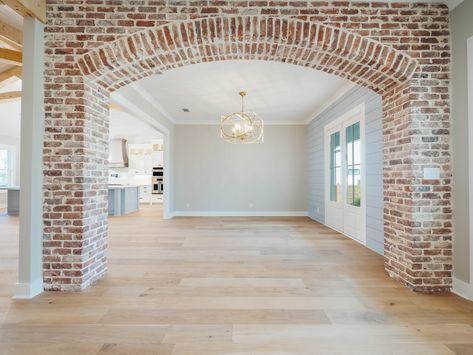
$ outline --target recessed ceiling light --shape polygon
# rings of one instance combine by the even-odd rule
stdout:
[[[190,112],[191,111],[187,108],[182,108],[182,111],[188,113],[186,112]]]

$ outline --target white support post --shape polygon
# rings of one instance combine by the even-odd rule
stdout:
[[[44,90],[43,79],[44,57],[44,26],[39,20],[29,17],[25,17],[23,27],[23,65],[22,88],[21,117],[21,153],[20,166],[21,170],[20,187],[19,266],[19,277],[14,298],[29,299],[43,292],[42,248],[43,224],[42,220],[43,198],[43,161],[42,157],[43,151],[44,119]]]

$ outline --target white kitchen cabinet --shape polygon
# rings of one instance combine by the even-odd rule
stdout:
[[[129,144],[128,149],[129,147],[129,168],[133,173],[138,174],[150,174],[153,166],[152,152],[151,145],[147,144]]]
[[[152,168],[159,166],[163,166],[164,161],[164,156],[163,151],[155,151],[152,144],[129,144],[129,166],[130,170],[137,174],[151,174]]]
[[[162,204],[163,202],[163,195],[161,194],[152,194],[151,197],[151,203]]]
[[[139,193],[140,194],[139,198],[139,202],[142,204],[158,204],[163,203],[163,195],[161,194],[152,194],[152,187],[151,185],[148,185],[144,186],[140,186]]]
[[[151,185],[148,185],[144,186],[140,186],[140,193],[139,202],[142,203],[150,203],[151,201],[151,194],[152,190]]]
[[[163,166],[163,151],[153,151],[152,156],[151,154],[153,167]]]

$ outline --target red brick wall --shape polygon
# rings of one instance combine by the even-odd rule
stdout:
[[[382,94],[384,110],[385,262],[388,273],[415,290],[428,292],[449,290],[451,286],[451,214],[449,86],[450,59],[448,9],[442,5],[333,1],[159,1],[145,0],[125,2],[98,0],[91,1],[48,0],[46,38],[45,231],[44,260],[46,289],[78,290],[88,286],[106,271],[106,166],[108,127],[108,92],[139,78],[176,67],[203,61],[230,59],[251,59],[278,60],[311,67],[345,77]],[[440,167],[440,181],[422,181],[422,167]]]

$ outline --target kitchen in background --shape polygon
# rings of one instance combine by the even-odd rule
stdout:
[[[162,203],[163,199],[162,197],[163,188],[162,184],[163,176],[163,144],[162,140],[157,140],[150,143],[135,144],[129,143],[123,139],[113,139],[110,144],[110,148],[111,156],[109,172],[109,184],[114,185],[133,185],[140,186],[140,203]],[[124,149],[128,154],[120,160],[114,159],[114,155],[121,156]]]
[[[109,215],[119,216],[139,210],[140,205],[158,205],[163,203],[164,184],[163,179],[164,172],[163,167],[163,137],[161,133],[124,111],[111,109],[109,163]]]

